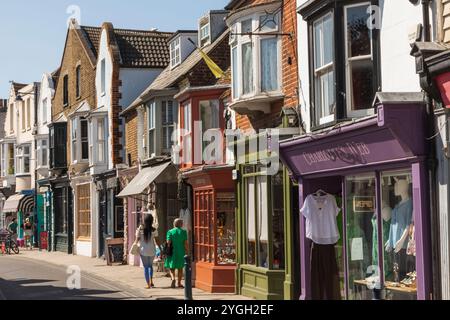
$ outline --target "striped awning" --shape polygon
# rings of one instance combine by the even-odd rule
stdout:
[[[24,213],[28,213],[33,212],[34,206],[34,197],[31,195],[17,194],[15,194],[11,196],[5,201],[4,206],[2,211],[6,213],[10,213],[12,212],[14,213],[20,211]]]

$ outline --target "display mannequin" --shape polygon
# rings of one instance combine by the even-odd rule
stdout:
[[[388,252],[394,251],[394,259],[395,263],[398,267],[398,276],[402,278],[407,274],[406,260],[406,250],[408,241],[407,241],[409,234],[409,228],[412,222],[412,216],[413,208],[412,201],[409,194],[409,184],[407,180],[401,179],[397,179],[394,188],[394,192],[396,196],[400,197],[401,201],[397,204],[392,212],[392,216],[389,233],[389,238],[385,247]]]

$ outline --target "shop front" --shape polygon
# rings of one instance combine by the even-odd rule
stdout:
[[[176,181],[176,168],[172,164],[168,158],[161,161],[156,161],[149,163],[139,171],[137,167],[119,171],[119,176],[123,189],[117,196],[124,204],[126,219],[124,224],[126,232],[124,241],[128,254],[135,239],[135,234],[138,227],[143,223],[145,214],[152,214],[154,217],[154,226],[158,231],[158,236],[160,241],[164,241],[166,232],[173,227],[173,222],[178,216],[177,186]],[[127,254],[127,260],[130,265],[141,266],[141,261],[140,257]]]
[[[50,239],[51,245],[51,250],[71,254],[74,252],[74,225],[73,202],[73,192],[69,180],[67,176],[50,179],[51,191],[50,218],[50,229],[51,235]]]
[[[195,287],[204,291],[214,293],[235,293],[236,251],[235,210],[235,184],[232,178],[232,166],[205,165],[182,173],[183,178],[192,187],[193,199],[193,215],[194,259]]]
[[[23,225],[28,217],[33,224],[34,220],[34,197],[29,192],[23,191],[25,192],[15,194],[10,196],[4,203],[3,212],[5,215],[5,225],[8,226],[12,219],[15,219],[19,226],[18,231],[17,229],[18,236],[17,240],[20,246],[24,246],[24,240],[25,236],[24,232]]]
[[[398,300],[431,299],[432,288],[428,175],[426,160],[426,116],[422,94],[409,93],[392,94],[378,93],[375,100],[376,116],[366,118],[323,132],[283,141],[280,145],[282,159],[291,172],[291,178],[299,183],[300,228],[301,290],[300,299],[343,299],[356,300],[377,299]]]

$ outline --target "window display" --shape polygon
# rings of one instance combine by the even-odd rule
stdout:
[[[228,264],[234,264],[236,257],[235,232],[235,213],[234,194],[218,194],[217,199],[217,264],[221,265]]]
[[[416,299],[417,288],[416,281],[415,242],[412,190],[412,180],[411,173],[407,171],[405,172],[387,172],[382,174],[382,200],[391,210],[391,217],[389,226],[384,227],[383,233],[387,239],[384,239],[384,254],[385,260],[384,269],[386,293],[386,299]]]

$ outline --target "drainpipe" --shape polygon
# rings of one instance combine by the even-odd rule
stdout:
[[[437,202],[436,173],[436,167],[437,163],[436,154],[436,145],[434,140],[430,140],[430,152],[427,161],[429,176],[429,181],[430,191],[429,195],[431,215],[430,216],[430,225],[431,229],[436,231],[439,230],[439,224]],[[430,15],[429,11],[432,0],[421,0],[423,20],[423,42],[431,42],[431,34]],[[428,137],[432,137],[435,133],[435,120],[434,107],[431,96],[428,92],[425,92],[425,102],[426,102]],[[427,298],[434,299],[438,298],[438,289],[434,286],[440,282],[439,262],[436,264],[433,260],[433,247],[435,246],[433,236],[433,232],[431,232],[431,242],[432,250],[431,254],[433,275],[431,292],[433,296]]]

